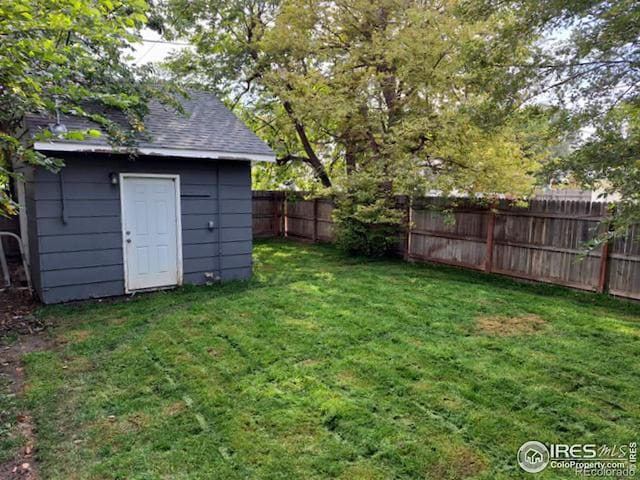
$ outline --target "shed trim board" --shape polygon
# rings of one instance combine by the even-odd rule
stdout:
[[[183,149],[154,148],[144,147],[129,149],[125,147],[117,147],[87,143],[55,142],[35,142],[34,149],[38,151],[79,152],[114,153],[131,153],[132,151],[140,155],[151,155],[167,157],[173,157],[197,159],[232,160],[253,161],[276,162],[275,155],[235,152],[229,152],[205,150]]]
[[[121,219],[122,241],[122,249],[124,272],[124,279],[125,293],[129,294],[133,292],[148,290],[154,290],[182,285],[183,281],[182,229],[181,220],[180,174],[130,173],[119,173],[120,193]],[[160,285],[141,288],[131,288],[128,269],[128,263],[126,225],[127,214],[125,213],[127,208],[126,204],[125,185],[127,179],[136,179],[162,179],[173,180],[174,186],[175,204],[175,227],[177,282],[173,285]]]

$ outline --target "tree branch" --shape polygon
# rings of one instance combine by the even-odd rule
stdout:
[[[290,162],[295,161],[301,161],[305,163],[310,163],[310,162],[309,158],[302,156],[290,154],[286,155],[278,158],[276,158],[276,163],[279,165],[285,165]]]
[[[295,129],[302,144],[304,150],[308,157],[307,162],[313,169],[316,175],[323,185],[323,186],[328,188],[332,186],[330,179],[320,160],[317,156],[306,133],[304,126],[296,117],[290,102],[285,100],[282,105],[294,124]]]

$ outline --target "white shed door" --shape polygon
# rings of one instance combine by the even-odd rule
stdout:
[[[170,286],[179,284],[180,274],[179,241],[179,211],[177,178],[130,176],[122,175],[121,180],[124,250],[126,285],[128,291]]]

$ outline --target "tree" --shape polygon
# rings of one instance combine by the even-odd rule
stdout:
[[[597,1],[593,2],[545,0],[532,2],[519,3],[522,9],[520,25],[513,30],[520,35],[545,34],[553,39],[525,64],[510,66],[514,70],[535,80],[538,86],[534,93],[545,93],[546,101],[564,107],[570,114],[564,125],[565,132],[575,139],[572,152],[547,165],[546,171],[551,176],[571,177],[589,189],[602,189],[607,196],[620,196],[612,223],[612,235],[623,234],[629,225],[640,220],[640,3],[631,0]]]
[[[403,217],[394,209],[393,194],[436,190],[444,192],[524,195],[531,190],[540,160],[546,156],[549,131],[536,108],[522,108],[524,78],[496,65],[526,61],[532,39],[498,34],[516,24],[512,10],[490,12],[479,2],[448,0],[436,3],[423,0],[342,0],[329,2],[317,0],[249,0],[188,2],[184,0],[168,0],[166,16],[178,35],[188,36],[197,50],[180,54],[168,64],[178,77],[221,92],[234,105],[240,105],[243,117],[276,149],[279,165],[308,165],[318,183],[339,197],[336,217],[339,238],[344,238],[348,250],[364,253],[384,252],[391,242],[384,240],[373,246],[370,239],[383,239]]]
[[[493,65],[504,61],[525,61],[530,40],[513,37],[506,41],[495,33],[512,23],[511,12],[483,12],[482,5],[450,0],[436,3],[414,0],[347,0],[328,2],[313,0],[249,0],[188,2],[184,0],[169,0],[165,14],[178,35],[187,35],[196,46],[196,52],[183,52],[169,63],[177,76],[220,92],[234,105],[241,105],[243,115],[276,150],[280,164],[305,163],[324,187],[340,185],[346,176],[373,169],[392,183],[393,190],[409,192],[418,184],[447,191],[521,193],[528,191],[537,160],[526,136],[516,127],[527,114],[520,112],[518,121],[511,115],[520,107],[522,78],[514,78],[506,71]]]
[[[61,161],[37,153],[31,148],[33,141],[21,133],[25,112],[56,111],[72,115],[85,116],[102,125],[114,143],[129,144],[135,135],[144,129],[142,120],[146,110],[146,102],[153,96],[175,105],[169,89],[163,85],[150,82],[154,72],[151,67],[138,67],[127,64],[126,52],[132,42],[139,40],[139,30],[147,20],[148,4],[142,0],[0,0],[0,214],[13,214],[17,208],[8,191],[10,178],[14,175],[11,168],[12,159],[55,169],[61,167]],[[124,126],[111,122],[96,110],[87,110],[88,103],[123,110],[130,125]],[[100,135],[97,130],[82,132],[67,132],[66,137],[79,140],[92,135]]]

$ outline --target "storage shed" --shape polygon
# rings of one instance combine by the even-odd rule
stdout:
[[[275,161],[274,153],[212,94],[195,93],[184,104],[186,117],[154,101],[145,120],[147,137],[136,144],[135,155],[110,145],[105,136],[81,141],[58,140],[35,143],[35,150],[64,160],[65,167],[57,174],[40,167],[20,166],[26,180],[18,186],[18,198],[23,206],[20,220],[22,237],[29,260],[34,288],[42,301],[47,304],[173,287],[185,283],[200,284],[250,277],[252,268],[251,161]],[[96,128],[88,120],[70,117],[61,119],[69,131]],[[33,133],[54,123],[50,118],[29,116],[26,127]]]

